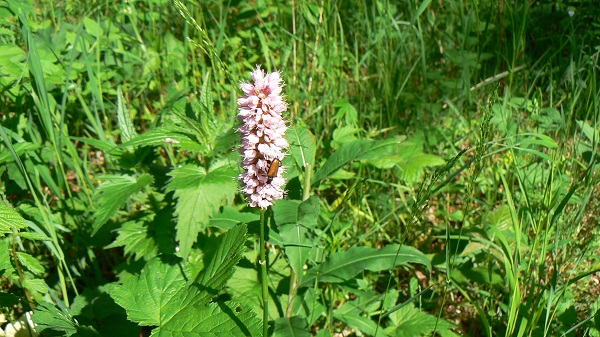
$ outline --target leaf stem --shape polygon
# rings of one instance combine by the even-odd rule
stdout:
[[[268,288],[266,251],[265,240],[265,226],[266,210],[261,210],[260,215],[260,249],[259,264],[261,267],[261,285],[262,291],[263,313],[263,337],[268,337],[268,322],[269,318],[268,311]]]

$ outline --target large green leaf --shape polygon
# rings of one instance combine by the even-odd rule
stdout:
[[[139,276],[130,278],[123,285],[112,284],[109,288],[109,293],[116,303],[125,308],[129,320],[133,321],[143,326],[158,326],[169,320],[178,313],[181,309],[194,304],[207,304],[210,298],[210,294],[200,291],[199,287],[191,286],[188,280],[190,273],[189,266],[180,259],[170,256],[162,256],[152,259],[147,263]]]
[[[232,302],[225,303],[211,303],[206,306],[197,307],[191,306],[184,309],[153,331],[151,337],[181,337],[185,336],[194,337],[247,336],[262,336],[262,323],[251,310],[245,308],[241,308],[236,304]]]
[[[103,182],[96,190],[93,197],[95,203],[97,207],[95,214],[95,218],[92,235],[93,235],[115,214],[118,209],[124,205],[131,195],[140,191],[154,180],[150,174],[144,174],[136,179],[130,176],[107,175],[102,177]]]
[[[196,282],[209,291],[217,291],[221,289],[229,278],[233,275],[235,266],[239,261],[245,249],[244,243],[246,238],[246,231],[247,229],[245,225],[239,225],[218,238],[214,244],[218,247],[213,251],[206,252],[205,258],[207,261],[206,266],[199,274],[196,279]]]
[[[379,152],[388,147],[392,146],[396,146],[404,139],[399,137],[390,139],[377,141],[369,140],[357,140],[344,144],[330,156],[320,169],[316,172],[311,181],[311,184],[315,184],[329,176],[341,168],[348,163],[354,160],[368,159],[372,159],[377,156]]]
[[[311,336],[309,328],[308,323],[305,317],[297,316],[291,317],[282,317],[275,320],[274,325],[274,337],[309,337]]]
[[[317,197],[313,197],[301,203],[293,200],[288,201],[284,200],[276,202],[273,206],[274,217],[279,230],[280,237],[287,257],[291,267],[298,276],[298,282],[301,282],[304,271],[303,267],[314,245],[313,241],[309,237],[310,231],[316,227],[319,210],[319,203]]]
[[[112,284],[108,291],[116,303],[126,309],[128,319],[145,326],[159,326],[158,335],[171,337],[170,333],[189,333],[193,336],[197,333],[212,332],[216,333],[234,331],[238,321],[245,322],[243,331],[250,329],[255,324],[253,315],[247,310],[236,311],[234,307],[227,307],[222,303],[209,303],[210,299],[221,289],[230,277],[245,248],[244,244],[246,232],[246,227],[242,225],[234,228],[215,240],[216,250],[206,252],[206,266],[194,281],[190,281],[192,274],[190,266],[183,260],[170,256],[157,257],[148,262],[139,276],[130,278],[122,285]],[[215,324],[220,319],[225,326]],[[215,315],[214,320],[206,318]]]
[[[325,262],[310,269],[305,276],[301,286],[311,286],[315,281],[336,283],[348,280],[364,270],[375,271],[387,270],[406,263],[418,263],[424,265],[429,269],[431,268],[430,260],[421,252],[413,247],[394,245],[389,245],[381,249],[366,247],[353,247],[346,251],[338,252],[331,255]]]
[[[226,202],[232,202],[238,187],[235,177],[237,173],[236,169],[226,161],[222,161],[211,168],[208,172],[203,168],[192,165],[185,165],[174,170],[169,174],[172,178],[167,187],[167,192],[175,190],[175,196],[178,200],[175,210],[177,218],[177,233],[176,238],[180,245],[180,251],[183,257],[187,257],[193,244],[196,240],[199,232],[209,224],[210,217]]]

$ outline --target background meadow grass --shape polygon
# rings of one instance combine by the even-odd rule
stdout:
[[[260,1],[48,1],[8,0],[0,4],[1,191],[4,203],[0,227],[4,235],[0,251],[3,312],[9,322],[33,308],[35,320],[46,334],[128,336],[139,334],[140,326],[157,326],[136,320],[113,285],[128,282],[143,269],[152,270],[155,255],[178,251],[196,276],[216,236],[234,227],[228,221],[252,224],[232,281],[215,297],[235,300],[260,317],[254,243],[256,214],[248,210],[231,178],[208,193],[215,200],[191,202],[199,191],[186,189],[190,176],[237,163],[236,103],[240,81],[248,81],[250,71],[260,64],[269,71],[281,70],[289,109],[284,118],[315,145],[314,162],[302,167],[288,157],[288,200],[306,200],[317,212],[304,239],[311,250],[305,268],[317,265],[332,254],[360,247],[382,248],[394,244],[413,247],[426,255],[431,266],[413,261],[391,269],[365,269],[345,282],[330,282],[299,291],[297,302],[312,306],[288,311],[290,260],[272,236],[271,323],[275,334],[334,336],[414,336],[438,334],[442,336],[600,336],[600,273],[598,144],[600,27],[598,1],[293,1],[283,4]],[[390,150],[353,160],[309,183],[334,153],[357,141],[401,142]],[[276,207],[273,222],[279,226],[287,206]],[[273,236],[282,228],[270,225]]]

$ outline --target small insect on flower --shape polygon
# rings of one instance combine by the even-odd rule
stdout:
[[[270,184],[272,180],[272,179],[277,176],[281,163],[282,162],[278,159],[275,159],[272,161],[267,173],[268,181]]]

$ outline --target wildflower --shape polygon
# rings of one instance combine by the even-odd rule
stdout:
[[[278,71],[266,75],[258,65],[252,73],[253,83],[242,83],[241,88],[246,95],[238,99],[239,111],[238,116],[242,123],[239,130],[242,134],[242,142],[241,151],[243,156],[242,165],[244,172],[238,177],[242,183],[242,191],[246,196],[250,206],[265,209],[272,204],[273,200],[282,199],[284,195],[283,186],[285,182],[282,176],[283,168],[280,164],[284,156],[284,151],[289,145],[284,137],[287,127],[282,118],[282,112],[287,110],[287,104],[281,96],[282,88],[282,80]]]

